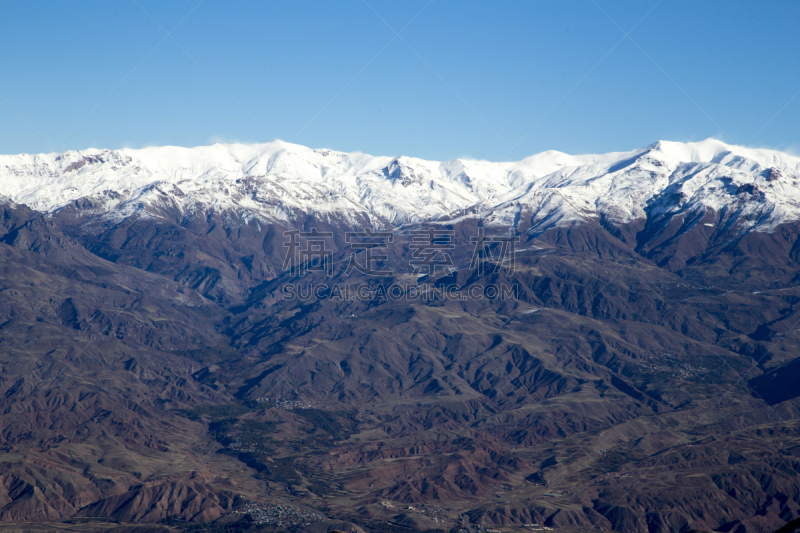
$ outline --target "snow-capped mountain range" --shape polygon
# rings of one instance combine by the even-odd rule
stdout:
[[[596,155],[570,155],[550,150],[516,162],[495,162],[459,159],[442,163],[409,157],[388,157],[310,148],[279,141],[265,144],[219,144],[194,148],[170,147],[111,150],[92,149],[54,154],[0,156],[0,197],[48,214],[83,199],[82,207],[111,221],[134,215],[182,217],[200,214],[233,212],[243,220],[290,221],[302,215],[357,221],[366,219],[379,226],[476,216],[491,224],[511,224],[529,215],[533,224],[561,225],[597,217],[619,224],[666,214],[706,212],[727,213],[719,222],[745,224],[747,230],[767,231],[779,224],[800,219],[800,158],[777,151],[739,147],[711,139],[694,143],[658,142],[637,150]]]

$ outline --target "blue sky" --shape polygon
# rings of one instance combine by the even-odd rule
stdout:
[[[191,146],[222,142],[263,142],[280,139],[314,147],[442,160],[463,157],[510,161],[549,149],[580,153],[633,149],[661,139],[687,141],[715,137],[727,142],[796,151],[800,148],[800,2],[792,1],[573,0],[476,2],[464,0],[223,1],[219,0],[16,2],[3,0],[0,9],[0,153],[35,153],[92,147],[113,148],[169,144]]]

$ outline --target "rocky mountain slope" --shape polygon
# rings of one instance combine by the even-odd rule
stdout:
[[[800,515],[800,314],[800,159],[778,152],[737,147],[711,140],[695,143],[660,142],[633,152],[574,156],[549,151],[512,164],[457,160],[445,163],[314,150],[284,143],[0,156],[0,369],[0,521],[88,518],[153,523],[176,515],[191,521],[230,520],[233,511],[279,503],[374,528],[529,530],[534,523],[567,531],[770,531]],[[324,250],[328,263],[320,264],[286,261],[297,250]],[[365,231],[384,232],[379,243]]]

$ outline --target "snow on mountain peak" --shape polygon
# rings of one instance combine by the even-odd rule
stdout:
[[[511,163],[461,159],[441,163],[404,156],[390,157],[309,148],[281,141],[263,144],[217,144],[192,148],[168,146],[139,149],[104,150],[92,149],[53,154],[0,156],[0,196],[40,211],[53,212],[85,197],[101,217],[119,219],[138,213],[147,217],[230,210],[247,219],[290,220],[303,214],[336,215],[352,221],[367,220],[379,225],[399,225],[405,222],[443,219],[467,212],[495,223],[512,223],[529,215],[534,224],[544,221],[560,224],[601,216],[625,224],[648,214],[732,207],[758,221],[753,229],[768,229],[781,222],[800,219],[800,158],[776,151],[735,146],[713,139],[690,143],[660,141],[635,151],[575,156],[551,150]]]

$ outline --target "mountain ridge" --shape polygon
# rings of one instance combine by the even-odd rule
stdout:
[[[588,217],[603,217],[623,224],[648,217],[648,209],[656,214],[701,209],[736,209],[757,222],[750,229],[768,230],[781,223],[800,219],[800,158],[772,150],[744,148],[709,139],[694,143],[657,142],[633,151],[573,156],[552,150],[511,163],[461,159],[439,162],[403,156],[395,157],[339,152],[284,143],[214,145],[191,148],[169,147],[111,150],[92,149],[52,154],[0,156],[0,193],[9,200],[49,214],[75,203],[105,219],[119,220],[132,215],[181,217],[196,213],[233,211],[243,218],[269,222],[293,220],[304,214],[342,216],[351,222],[364,217],[377,226],[399,226],[405,223],[456,218],[464,213],[485,219],[489,224],[506,224],[524,214],[539,220],[555,217],[562,224]]]

